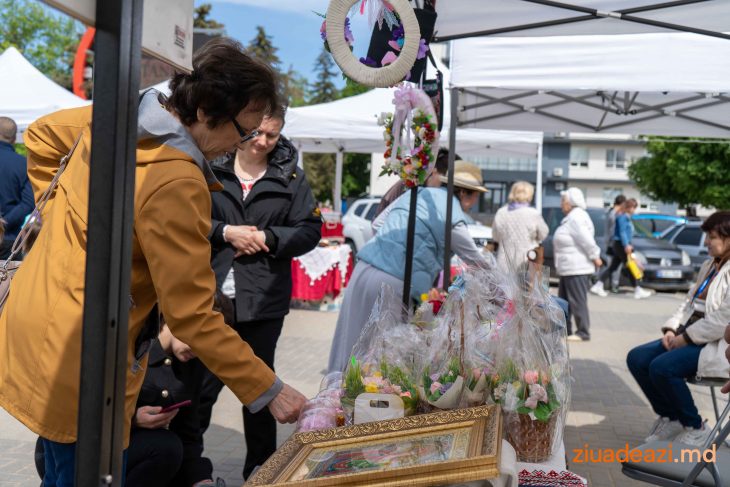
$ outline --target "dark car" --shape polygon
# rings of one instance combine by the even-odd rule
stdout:
[[[695,271],[691,264],[689,255],[676,245],[667,241],[654,238],[651,231],[644,226],[637,220],[634,224],[634,235],[633,242],[635,259],[644,265],[644,277],[641,286],[657,290],[670,290],[687,291],[693,282]],[[552,237],[564,216],[559,207],[543,208],[543,216],[549,227],[549,235],[544,242],[545,252],[545,265],[549,266],[553,277],[557,276],[554,270]],[[601,208],[588,208],[587,211],[595,227],[595,239],[599,246],[603,246],[604,240],[606,210]],[[622,269],[621,284],[626,286],[630,283],[626,269]],[[608,257],[602,253],[601,258],[606,262]]]
[[[704,244],[705,238],[705,234],[701,227],[703,222],[698,220],[689,220],[684,223],[671,228],[663,234],[661,238],[676,245],[688,254],[695,271],[698,272],[702,264],[709,258],[708,249]]]

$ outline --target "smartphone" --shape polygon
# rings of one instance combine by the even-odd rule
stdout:
[[[165,407],[160,410],[158,414],[165,413],[178,409],[182,407],[188,406],[192,404],[192,400],[187,400]]]

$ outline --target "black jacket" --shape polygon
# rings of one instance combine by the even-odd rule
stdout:
[[[236,287],[236,322],[281,318],[288,313],[291,295],[291,259],[309,252],[319,243],[321,232],[321,222],[311,190],[303,171],[297,167],[297,151],[289,141],[282,136],[270,155],[268,168],[264,176],[255,184],[244,202],[242,189],[233,169],[233,158],[214,164],[213,171],[224,186],[223,190],[212,194],[212,227],[210,237],[212,245],[212,263],[218,286],[222,285],[232,265]],[[223,240],[223,226],[228,225],[252,225],[266,233],[266,244],[270,252],[242,256],[234,260],[235,248]]]

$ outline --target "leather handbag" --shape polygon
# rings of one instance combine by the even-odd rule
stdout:
[[[28,221],[21,229],[12,245],[11,252],[6,260],[0,260],[0,315],[1,315],[10,293],[10,287],[12,279],[20,266],[21,262],[15,259],[22,252],[24,245],[31,234],[33,222],[39,220],[46,204],[53,194],[58,184],[59,180],[67,165],[68,161],[82,138],[80,134],[69,151],[60,161],[59,168],[48,187],[40,197]]]

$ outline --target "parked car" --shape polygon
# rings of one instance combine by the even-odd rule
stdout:
[[[638,222],[642,223],[645,228],[650,231],[655,238],[661,237],[664,233],[678,225],[684,224],[687,220],[686,218],[682,216],[661,214],[644,213],[633,214],[632,220],[636,223]]]
[[[381,197],[372,197],[355,200],[350,207],[342,219],[343,227],[343,232],[346,243],[352,247],[354,252],[359,251],[365,243],[371,239],[374,235],[372,228],[372,222],[375,217],[375,213],[380,202]],[[471,220],[468,225],[468,230],[478,248],[482,248],[492,241],[492,228]]]
[[[380,202],[380,197],[359,199],[352,203],[346,214],[342,218],[344,241],[351,246],[354,252],[359,251],[368,240],[373,237],[372,222]]]
[[[701,230],[702,221],[696,220],[689,220],[666,231],[661,238],[676,245],[689,255],[694,271],[698,272],[703,262],[709,258],[708,251],[704,244],[705,238],[705,233]]]
[[[644,266],[644,278],[641,286],[658,290],[671,290],[684,291],[688,290],[694,279],[695,272],[689,254],[674,244],[668,241],[654,238],[652,232],[644,226],[644,221],[635,221],[634,226],[634,235],[633,242],[635,258]],[[551,276],[555,277],[552,242],[552,236],[564,216],[559,207],[543,208],[543,216],[549,227],[550,232],[543,244],[545,248],[545,264],[551,268]],[[594,224],[596,241],[601,247],[604,241],[606,210],[602,208],[588,208],[587,211]],[[624,267],[620,281],[622,285],[629,285],[628,272]],[[602,254],[601,258],[606,262],[608,257]]]

